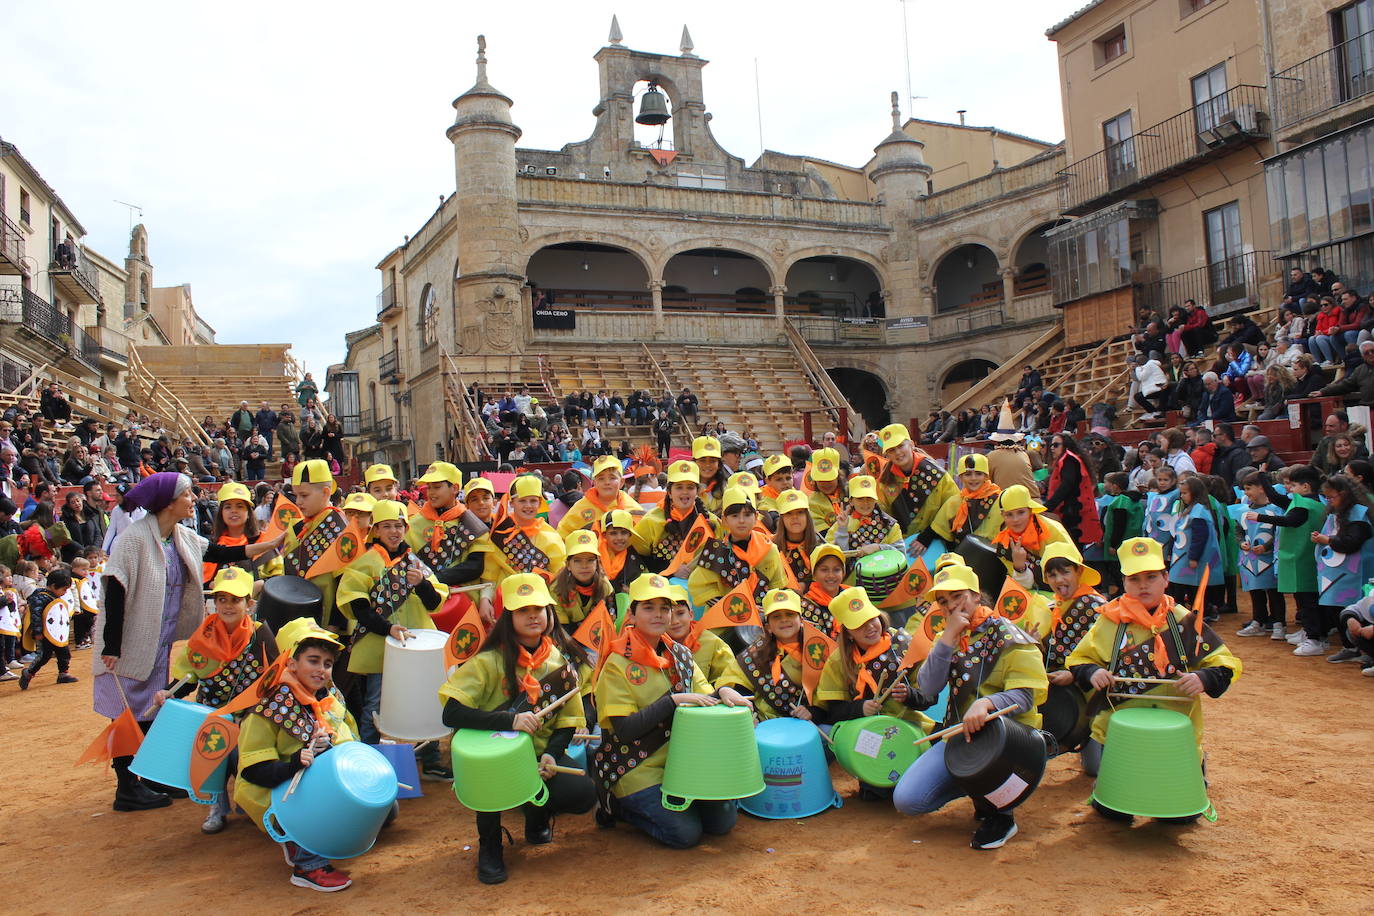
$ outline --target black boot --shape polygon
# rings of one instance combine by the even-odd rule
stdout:
[[[525,836],[526,842],[532,845],[543,845],[552,842],[552,813],[547,804],[543,806],[527,804],[524,811],[525,825]]]
[[[479,837],[479,847],[477,865],[477,875],[480,882],[489,885],[503,883],[508,879],[503,856],[503,832],[500,813],[489,813],[483,812],[476,815]]]
[[[164,795],[170,799],[181,799],[188,798],[189,794],[186,790],[170,786],[144,779],[140,777],[140,781],[146,789],[155,794]]]
[[[147,810],[164,807],[171,805],[171,799],[164,794],[153,792],[142,783],[139,778],[129,770],[131,757],[114,758],[113,764],[117,778],[117,788],[113,806],[114,811],[130,811]]]

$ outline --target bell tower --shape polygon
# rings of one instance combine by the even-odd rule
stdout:
[[[457,117],[446,133],[455,150],[458,261],[462,271],[455,284],[459,353],[480,349],[511,351],[529,323],[519,304],[523,276],[518,266],[520,241],[516,199],[516,168],[515,143],[522,133],[510,118],[512,101],[488,82],[485,36],[478,36],[477,77],[475,84],[452,102]]]

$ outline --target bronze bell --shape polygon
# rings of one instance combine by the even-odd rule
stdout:
[[[656,85],[651,83],[641,99],[640,110],[634,121],[639,124],[655,126],[664,124],[671,118],[665,96],[657,89]]]

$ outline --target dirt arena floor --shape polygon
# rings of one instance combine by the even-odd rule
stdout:
[[[1286,642],[1232,638],[1246,673],[1223,699],[1207,702],[1210,790],[1221,819],[1184,828],[1146,822],[1130,828],[1101,821],[1085,806],[1092,787],[1071,755],[1052,761],[1044,783],[1018,813],[1020,834],[998,852],[971,851],[972,809],[965,799],[920,819],[900,816],[888,805],[852,799],[857,783],[837,770],[844,807],[801,821],[762,821],[742,814],[736,831],[685,853],[663,849],[628,827],[600,831],[589,816],[558,821],[554,844],[536,849],[524,845],[518,815],[506,819],[519,842],[505,853],[511,880],[493,889],[475,881],[475,823],[444,784],[424,783],[426,797],[403,802],[402,816],[369,854],[344,864],[356,882],[345,892],[327,895],[292,887],[278,849],[240,815],[217,837],[199,833],[203,809],[184,799],[154,812],[114,813],[112,772],[71,763],[106,722],[90,711],[90,652],[78,652],[73,668],[81,683],[58,687],[51,663],[25,694],[11,681],[0,686],[0,778],[5,786],[0,846],[11,883],[29,875],[35,892],[9,896],[8,912],[31,914],[189,912],[274,913],[495,911],[526,914],[632,912],[719,913],[960,911],[982,913],[1351,913],[1365,911],[1374,892],[1374,829],[1366,777],[1374,747],[1368,717],[1374,684],[1351,665],[1292,657]],[[1224,617],[1220,632],[1232,634],[1244,617]]]

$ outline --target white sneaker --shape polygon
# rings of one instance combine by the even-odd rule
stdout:
[[[1362,669],[1362,675],[1368,677],[1374,678],[1374,665],[1371,665]]]
[[[8,662],[6,667],[10,670],[17,670],[23,668],[24,666],[19,660],[15,659]]]
[[[1281,623],[1272,624],[1271,640],[1276,641],[1282,641],[1286,639],[1285,629],[1285,625]]]
[[[1301,657],[1312,657],[1326,654],[1329,648],[1328,643],[1324,640],[1318,640],[1304,639],[1294,650],[1293,655]]]
[[[1243,627],[1238,630],[1236,635],[1240,637],[1255,637],[1269,635],[1270,631],[1266,626],[1253,619]]]
[[[1306,640],[1305,631],[1300,629],[1295,632],[1286,636],[1285,638],[1288,643],[1295,646],[1300,644]]]

